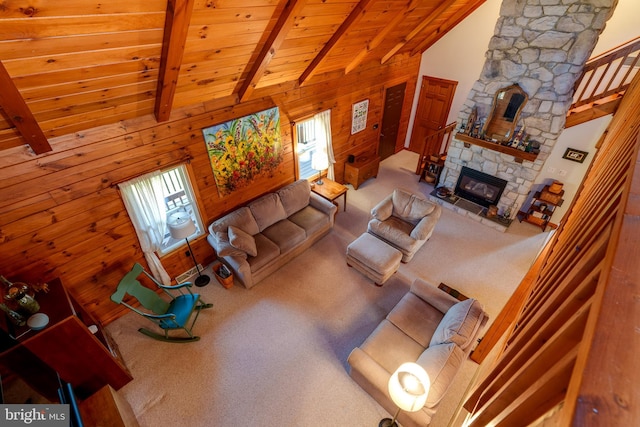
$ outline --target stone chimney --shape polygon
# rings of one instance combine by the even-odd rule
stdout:
[[[496,26],[486,54],[486,61],[480,77],[474,85],[458,117],[458,124],[465,123],[475,106],[480,118],[486,118],[491,109],[494,95],[498,90],[516,83],[528,94],[529,99],[520,116],[517,125],[523,126],[530,138],[540,144],[540,152],[534,161],[516,162],[514,156],[473,145],[466,144],[454,138],[451,143],[440,184],[453,189],[463,165],[506,180],[508,184],[498,204],[500,212],[512,207],[512,218],[526,199],[548,156],[564,127],[567,112],[572,103],[573,87],[616,5],[618,0],[504,0]]]

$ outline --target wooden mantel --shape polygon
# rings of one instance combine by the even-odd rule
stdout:
[[[467,144],[471,144],[510,155],[514,156],[516,162],[521,163],[525,160],[533,162],[537,159],[537,154],[523,151],[515,148],[484,140],[472,137],[462,133],[457,133],[455,138]]]

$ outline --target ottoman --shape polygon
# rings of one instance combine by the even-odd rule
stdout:
[[[392,274],[396,272],[400,264],[403,255],[400,251],[369,233],[365,232],[350,244],[347,248],[346,259],[347,257],[347,265],[354,268],[364,275],[373,280],[377,286],[381,286]]]

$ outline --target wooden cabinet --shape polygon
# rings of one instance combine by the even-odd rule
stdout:
[[[139,424],[131,407],[128,402],[111,387],[107,385],[102,388],[87,399],[80,403],[79,408],[84,425],[89,426],[131,427],[139,427]]]
[[[549,191],[550,185],[545,185],[542,191],[538,191],[534,193],[530,206],[525,210],[520,210],[517,215],[517,217],[520,222],[524,221],[539,226],[544,232],[547,226],[554,228],[558,226],[550,222],[552,216],[556,208],[562,205],[563,201],[562,197],[564,193],[564,189],[556,193]]]
[[[351,184],[355,190],[364,182],[370,178],[377,176],[379,167],[380,159],[378,156],[363,156],[355,159],[354,163],[345,163],[345,171],[344,175],[345,183]]]
[[[40,305],[40,312],[49,316],[49,323],[41,330],[31,330],[27,325],[18,327],[9,323],[5,316],[0,316],[0,363],[19,376],[36,391],[51,401],[57,401],[57,372],[61,379],[71,384],[80,399],[86,398],[106,385],[119,389],[133,379],[125,365],[114,342],[103,327],[67,292],[59,279],[49,281],[49,293],[37,292],[36,299]]]

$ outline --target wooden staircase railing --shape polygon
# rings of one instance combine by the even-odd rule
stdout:
[[[640,68],[639,54],[640,50],[640,36],[624,44],[591,59],[586,63],[582,73],[574,85],[574,92],[573,103],[568,113],[566,127],[570,127],[589,120],[614,113],[621,98]]]
[[[457,122],[455,121],[433,133],[426,136],[418,162],[415,173],[420,174],[427,160],[431,155],[438,156],[442,153],[446,153],[454,130],[456,126]],[[442,145],[444,140],[444,146]]]
[[[631,41],[591,59],[586,63],[581,76],[576,82],[575,87],[573,108],[588,104],[623,92],[627,89],[640,66],[638,54],[640,50],[640,36]]]

